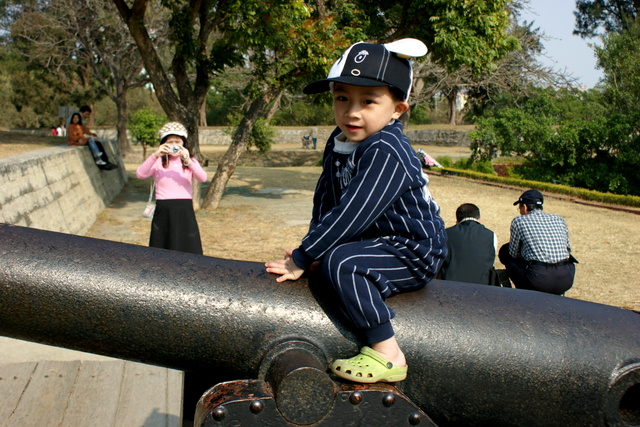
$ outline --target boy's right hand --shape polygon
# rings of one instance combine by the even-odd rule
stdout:
[[[277,260],[265,263],[266,270],[268,273],[272,273],[280,275],[275,281],[280,283],[289,280],[295,281],[301,277],[305,270],[300,268],[292,261],[292,250],[288,249],[285,252],[285,258],[281,260]]]

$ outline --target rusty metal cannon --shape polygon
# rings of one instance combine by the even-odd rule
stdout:
[[[259,263],[218,259],[0,224],[0,331],[2,335],[188,371],[209,372],[216,381],[200,400],[196,413],[196,425],[576,425],[640,425],[640,314],[634,311],[528,291],[433,280],[423,291],[391,298],[390,303],[399,315],[393,322],[410,367],[407,380],[393,385],[377,384],[367,386],[338,382],[325,371],[329,360],[354,354],[359,346],[322,294],[322,283],[301,281],[277,285]]]

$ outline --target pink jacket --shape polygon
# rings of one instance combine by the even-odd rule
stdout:
[[[136,172],[137,179],[144,179],[153,176],[156,185],[155,194],[157,200],[180,199],[192,199],[192,179],[195,178],[199,182],[203,182],[207,180],[207,174],[203,169],[195,158],[191,158],[189,165],[185,168],[182,164],[180,157],[169,156],[169,163],[167,168],[162,167],[162,158],[157,158],[152,155],[144,162],[140,165]]]

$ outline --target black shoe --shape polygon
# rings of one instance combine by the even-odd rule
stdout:
[[[112,170],[118,168],[119,166],[115,164],[108,162],[103,166],[105,170]]]

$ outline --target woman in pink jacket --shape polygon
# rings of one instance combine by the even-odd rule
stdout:
[[[171,122],[164,125],[159,132],[161,143],[158,148],[136,171],[136,177],[142,180],[152,176],[155,184],[156,207],[152,222],[149,246],[197,254],[203,254],[198,225],[193,207],[192,196],[192,181],[194,177],[199,182],[207,181],[207,175],[196,159],[192,157],[188,148],[186,128],[182,124],[175,122]]]

